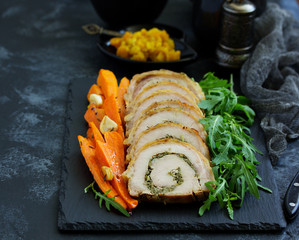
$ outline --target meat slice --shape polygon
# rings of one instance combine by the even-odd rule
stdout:
[[[130,195],[137,198],[168,202],[188,202],[203,198],[208,191],[205,185],[206,182],[215,180],[213,174],[209,161],[190,144],[174,139],[168,139],[156,140],[145,145],[137,152],[132,160],[129,164],[127,169],[122,175],[127,181]]]
[[[190,106],[190,108],[196,109],[197,107],[198,111],[198,114],[194,117],[202,118],[203,116],[202,112],[200,110],[197,106],[195,102],[192,101],[192,99],[177,92],[169,90],[158,90],[146,98],[136,103],[130,114],[126,115],[125,118],[127,132],[129,132],[136,120],[137,119],[143,114],[150,110],[152,105],[152,107],[157,106],[160,102],[165,101],[174,101],[183,103]]]
[[[207,134],[202,124],[198,120],[197,118],[192,115],[188,112],[181,109],[167,107],[167,108],[156,109],[148,112],[143,116],[141,116],[129,133],[127,137],[124,142],[126,145],[130,145],[138,138],[141,133],[151,127],[156,125],[160,123],[164,123],[171,122],[184,125],[196,130],[199,134],[203,141],[206,141]]]
[[[165,81],[169,81],[177,83],[193,92],[200,100],[205,99],[204,94],[199,84],[191,79],[187,75],[183,73],[179,73],[168,70],[160,69],[162,70],[155,70],[146,72],[139,74],[134,75],[130,82],[130,84],[124,97],[126,102],[127,106],[129,106],[135,98],[143,89],[149,85],[156,84]]]
[[[129,114],[130,112],[138,102],[150,96],[156,92],[156,91],[163,90],[169,90],[177,92],[182,95],[186,96],[190,99],[196,104],[198,104],[201,100],[191,91],[187,88],[175,82],[169,81],[163,81],[158,83],[159,84],[149,82],[146,87],[144,87],[140,93],[135,97],[133,102],[129,105],[128,105],[126,110],[126,114]]]
[[[188,143],[192,145],[208,159],[210,159],[209,149],[208,148],[199,135],[197,131],[181,124],[171,123],[161,123],[154,126],[144,131],[139,135],[137,139],[135,138],[130,146],[127,151],[126,159],[127,163],[131,160],[136,152],[145,145],[150,142],[161,139],[171,138]]]

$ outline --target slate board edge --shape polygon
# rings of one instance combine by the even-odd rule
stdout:
[[[281,222],[273,224],[263,223],[262,225],[260,222],[247,224],[237,222],[228,224],[226,223],[218,223],[213,225],[213,228],[207,227],[207,225],[203,223],[166,223],[144,222],[139,222],[138,224],[122,223],[118,224],[105,222],[73,222],[67,221],[66,217],[62,209],[62,203],[65,198],[65,181],[67,178],[68,173],[66,163],[69,159],[70,148],[69,143],[70,132],[69,127],[71,123],[72,101],[72,89],[73,85],[70,81],[68,88],[68,93],[66,106],[65,129],[65,133],[63,147],[61,171],[61,185],[59,197],[58,225],[58,229],[62,231],[103,231],[107,232],[112,231],[223,231],[227,230],[234,231],[279,231],[286,227],[286,222],[282,220]],[[279,198],[277,188],[273,193],[277,199]]]
[[[65,197],[65,179],[66,181],[68,170],[67,172],[66,162],[69,158],[68,156],[70,151],[69,144],[69,136],[70,138],[69,125],[71,120],[70,116],[72,107],[72,82],[70,81],[67,88],[67,97],[65,115],[65,126],[63,142],[63,150],[61,160],[61,170],[60,189],[59,193],[58,212],[58,217],[57,221],[58,225],[58,229],[61,230],[65,229],[65,226],[68,225],[66,219],[65,215],[62,209],[62,202],[64,201]]]
[[[163,232],[172,231],[204,231],[208,232],[236,231],[254,231],[258,232],[273,231],[281,231],[284,227],[278,224],[265,224],[262,229],[259,224],[217,224],[212,227],[214,228],[208,228],[206,224],[200,223],[196,224],[176,223],[165,223],[141,222],[138,224],[130,224],[122,223],[118,224],[112,223],[103,223],[105,222],[97,223],[75,222],[74,223],[61,221],[59,227],[60,231],[101,231],[105,232],[126,231],[134,231],[138,232],[143,231],[165,231]],[[231,227],[234,226],[234,228]]]

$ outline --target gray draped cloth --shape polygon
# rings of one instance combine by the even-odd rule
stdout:
[[[255,19],[255,32],[256,46],[251,56],[243,65],[241,69],[241,76],[240,81],[241,89],[244,95],[251,99],[253,108],[261,120],[261,127],[265,134],[267,147],[272,164],[276,164],[281,154],[286,150],[288,141],[299,137],[299,22],[288,12],[280,8],[277,4],[269,3],[265,12],[259,17]]]

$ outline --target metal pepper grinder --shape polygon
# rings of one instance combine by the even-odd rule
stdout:
[[[222,6],[222,11],[220,35],[218,46],[216,50],[216,60],[218,64],[225,67],[234,68],[240,68],[250,55],[253,48],[253,42],[254,20],[256,9],[255,5],[248,0],[226,0]]]

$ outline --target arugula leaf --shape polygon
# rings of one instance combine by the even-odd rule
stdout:
[[[205,210],[209,210],[212,202],[218,201],[217,200],[217,196],[220,195],[223,190],[224,190],[226,182],[225,179],[219,178],[219,181],[223,181],[221,183],[212,181],[208,182],[205,184],[210,191],[209,197],[208,198],[200,208],[199,211],[199,215],[201,216],[204,214]],[[216,187],[215,189],[213,186],[214,184]]]
[[[217,78],[219,77],[214,76],[214,73],[209,72],[204,75],[204,80],[200,82],[200,85],[203,91],[206,93],[207,90],[214,88],[227,88],[231,86],[232,85],[225,80]]]
[[[110,211],[110,206],[114,207],[115,209],[119,211],[123,214],[128,217],[130,217],[130,215],[125,208],[122,207],[119,203],[115,201],[115,196],[111,198],[110,199],[107,195],[111,190],[111,189],[107,191],[103,194],[95,190],[94,186],[95,182],[94,180],[91,184],[84,189],[84,192],[87,193],[89,189],[92,189],[95,195],[95,199],[99,198],[99,207],[102,208],[103,199],[105,202],[105,206],[108,211]]]
[[[259,194],[258,189],[255,178],[254,177],[251,173],[246,164],[241,157],[237,157],[241,164],[243,169],[243,173],[247,184],[249,189],[249,192],[253,195],[258,199],[259,199]]]
[[[212,73],[207,73],[202,81],[199,83],[205,94],[206,98],[197,105],[205,111],[206,118],[198,120],[203,124],[205,129],[208,133],[207,142],[211,152],[212,162],[212,168],[216,181],[205,183],[210,192],[208,198],[199,209],[199,215],[202,216],[206,210],[209,210],[212,203],[217,201],[222,208],[226,208],[230,218],[233,219],[233,211],[234,207],[241,207],[243,203],[246,192],[248,192],[259,199],[259,188],[270,193],[271,190],[258,184],[261,179],[257,172],[257,166],[259,163],[255,156],[256,153],[262,154],[252,143],[253,139],[250,136],[250,127],[254,121],[255,113],[249,105],[251,100],[243,96],[237,96],[233,89],[233,80],[231,75],[230,82],[218,78]]]

